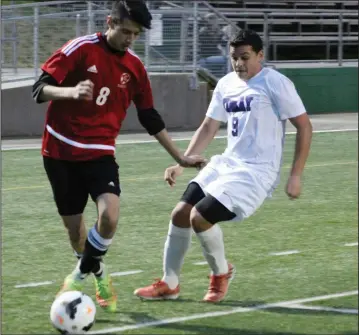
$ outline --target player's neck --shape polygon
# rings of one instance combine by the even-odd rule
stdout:
[[[116,53],[120,55],[124,55],[126,52],[126,50],[120,50],[116,49],[115,45],[112,42],[107,33],[105,33],[103,37],[104,37],[104,40],[108,48],[111,52]]]
[[[255,77],[262,71],[263,67],[262,66],[255,72],[249,77],[244,80],[247,81],[248,81],[254,78]]]

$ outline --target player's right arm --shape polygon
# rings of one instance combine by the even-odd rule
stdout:
[[[53,100],[86,100],[91,101],[93,98],[93,92],[94,84],[89,80],[79,82],[75,87],[63,87],[59,86],[54,78],[44,71],[38,80],[33,86],[32,92],[34,100],[38,103],[46,102]]]
[[[79,100],[92,100],[93,92],[93,83],[88,80],[80,82],[75,87],[63,87],[62,84],[68,74],[74,71],[77,65],[81,60],[81,50],[76,45],[75,41],[68,44],[70,45],[75,44],[73,49],[66,46],[58,50],[46,61],[42,67],[43,73],[35,83],[32,89],[32,96],[37,103],[40,103],[52,100],[66,100],[70,99]]]
[[[189,167],[199,167],[205,163],[205,159],[196,155],[189,156],[183,155],[174,143],[167,131],[163,119],[153,106],[153,99],[152,90],[149,78],[145,68],[141,65],[140,69],[141,73],[139,85],[137,85],[137,91],[133,100],[136,106],[138,114],[138,118],[143,127],[147,130],[150,135],[155,137],[156,139],[167,152],[173,157],[176,162],[182,166]]]
[[[227,122],[227,114],[223,106],[223,100],[222,95],[220,91],[220,81],[216,87],[213,93],[211,101],[207,111],[206,116],[202,123],[193,136],[187,149],[185,155],[191,156],[192,155],[201,155],[206,149],[213,139],[219,129],[222,122]],[[176,165],[170,167],[166,169],[164,178],[170,186],[174,186],[176,177],[182,174],[183,170],[183,167]]]

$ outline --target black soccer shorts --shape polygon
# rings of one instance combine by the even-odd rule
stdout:
[[[111,193],[119,196],[121,192],[119,178],[119,167],[113,156],[104,156],[95,160],[85,161],[67,161],[54,159],[44,156],[43,159],[44,167],[51,185],[54,199],[59,213],[62,216],[74,215],[83,213],[90,195],[94,203],[100,194]]]
[[[195,207],[205,220],[212,224],[215,224],[219,222],[229,221],[236,217],[236,214],[232,212],[228,209],[220,202],[210,194],[206,195],[205,194],[200,186],[196,182],[191,182],[187,187],[181,199],[184,202]]]

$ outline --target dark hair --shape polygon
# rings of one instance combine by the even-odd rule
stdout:
[[[247,45],[251,46],[253,50],[257,53],[263,49],[263,42],[261,38],[255,31],[251,30],[241,30],[233,35],[230,39],[230,46],[234,47],[238,47],[243,45]]]
[[[117,0],[113,2],[111,14],[112,17],[121,21],[126,18],[131,20],[139,24],[145,28],[150,30],[151,26],[152,16],[149,11],[144,1],[140,0]]]

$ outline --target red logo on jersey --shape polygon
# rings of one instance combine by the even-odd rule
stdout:
[[[124,85],[128,83],[129,82],[131,78],[129,74],[127,73],[123,73],[120,80],[122,86],[123,85]]]

